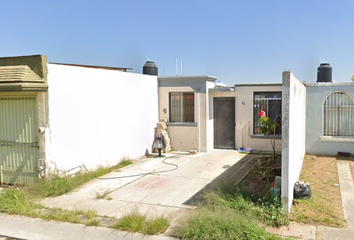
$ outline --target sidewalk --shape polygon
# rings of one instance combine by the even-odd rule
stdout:
[[[45,221],[41,219],[7,215],[0,214],[0,235],[17,239],[36,240],[98,240],[102,239],[109,240],[115,240],[119,239],[128,240],[173,240],[174,238],[163,236],[154,236],[144,235],[137,233],[130,233],[102,227],[86,227],[85,225],[51,221]]]

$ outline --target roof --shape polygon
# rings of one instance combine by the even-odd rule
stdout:
[[[343,82],[339,83],[327,82],[319,82],[317,83],[304,83],[305,86],[310,86],[308,87],[317,86],[327,87],[330,86],[354,86],[354,82]]]
[[[235,88],[233,87],[224,86],[220,87],[221,86],[217,86],[213,88],[211,88],[210,87],[209,92],[234,92],[235,90]]]
[[[5,82],[9,83],[14,82],[36,82],[41,83],[45,81],[37,75],[29,66],[25,65],[17,65],[15,66],[0,66],[0,82]]]
[[[282,83],[241,83],[239,84],[234,84],[235,87],[245,87],[260,86],[282,86]]]
[[[187,81],[192,80],[196,80],[211,81],[213,82],[218,78],[213,76],[207,75],[184,75],[182,76],[158,76],[158,79],[161,80],[183,80]]]
[[[127,72],[127,70],[133,70],[133,68],[114,67],[102,66],[85,65],[79,64],[72,64],[62,63],[58,63],[50,62],[50,64],[64,65],[69,66],[83,67],[90,68],[101,69],[110,70],[114,70],[118,71]]]

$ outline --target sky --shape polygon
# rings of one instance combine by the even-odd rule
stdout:
[[[202,0],[74,0],[36,0],[30,1],[24,0],[10,1],[0,0],[0,57],[42,54],[47,56],[50,62],[133,68],[132,72],[141,74],[143,65],[149,59],[155,62],[159,69],[159,76],[192,75],[209,75],[214,76],[227,85],[231,86],[236,83],[264,83],[282,82],[282,72],[290,70],[300,81],[311,83],[316,82],[318,68],[321,62],[330,63],[333,69],[333,82],[349,82],[354,73],[354,1],[350,0],[229,0]]]

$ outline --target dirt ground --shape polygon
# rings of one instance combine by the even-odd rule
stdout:
[[[274,169],[269,172],[265,172],[266,170],[258,165],[256,165],[250,172],[241,182],[239,186],[240,186],[241,190],[247,192],[251,197],[256,198],[262,198],[266,196],[270,196],[270,192],[272,187],[272,183],[275,181],[275,177],[277,176],[281,176],[281,169]]]
[[[330,156],[326,156],[306,155],[304,159],[303,165],[299,181],[309,182],[312,192],[312,197],[308,200],[294,200],[290,216],[291,220],[302,223],[335,227],[345,227],[346,225],[343,214],[340,192],[338,185],[337,161],[349,161],[354,179],[354,158],[342,158]],[[261,198],[266,196],[270,196],[271,187],[276,175],[280,176],[280,172],[276,173],[271,173],[268,178],[262,178],[258,167],[256,165],[240,184],[240,188],[256,198]]]

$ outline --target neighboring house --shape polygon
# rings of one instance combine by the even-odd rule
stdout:
[[[320,154],[335,155],[339,152],[348,152],[354,155],[354,83],[333,83],[315,83],[305,84],[307,91],[307,95],[306,115],[307,119],[306,130],[306,152],[312,154]]]
[[[5,183],[22,184],[31,183],[39,177],[45,177],[52,169],[65,170],[84,165],[91,169],[101,165],[109,165],[116,164],[125,156],[135,158],[151,151],[158,114],[157,77],[148,75],[128,73],[123,69],[89,66],[82,66],[48,63],[45,56],[36,55],[31,56],[0,58],[0,181]]]

